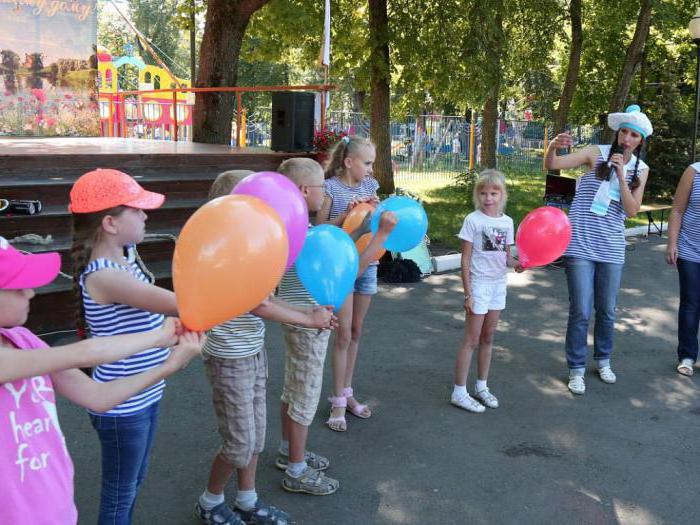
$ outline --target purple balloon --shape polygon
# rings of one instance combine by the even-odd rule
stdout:
[[[286,267],[290,268],[296,259],[304,244],[309,223],[307,203],[303,195],[293,182],[283,175],[275,172],[258,172],[246,177],[235,186],[231,194],[247,195],[257,197],[273,208],[278,214],[285,225],[289,243],[289,253]]]

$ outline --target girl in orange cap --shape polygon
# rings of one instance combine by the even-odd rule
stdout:
[[[166,315],[177,315],[174,292],[154,286],[154,276],[129,256],[129,248],[143,241],[147,216],[144,211],[159,208],[164,201],[164,196],[144,189],[130,176],[117,170],[100,169],[81,175],[71,190],[69,210],[73,213],[73,244],[71,253],[76,291],[79,300],[78,327],[82,331],[86,323],[92,338],[153,330],[162,327]],[[145,477],[149,454],[157,426],[159,407],[165,385],[162,380],[107,411],[89,410],[91,422],[101,442],[102,458],[102,480],[99,524],[130,524],[138,490]],[[170,352],[168,348],[154,347],[112,363],[97,366],[91,374],[97,382],[112,381],[157,367],[167,359]]]

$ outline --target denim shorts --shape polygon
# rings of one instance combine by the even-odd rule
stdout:
[[[374,264],[370,264],[366,269],[356,280],[354,286],[354,293],[366,295],[372,295],[377,294],[378,290],[377,285],[377,271],[378,265]]]

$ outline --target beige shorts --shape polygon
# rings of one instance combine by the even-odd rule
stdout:
[[[282,402],[288,405],[288,414],[291,419],[301,425],[308,426],[312,423],[317,409],[321,393],[323,377],[323,371],[330,333],[329,329],[321,331],[297,328],[286,325],[282,325],[287,348],[285,360],[285,378],[281,398]]]
[[[218,454],[227,462],[237,468],[242,468],[248,465],[253,455],[261,453],[264,449],[266,428],[266,402],[267,360],[266,352],[264,348],[254,356],[237,359],[220,358],[205,354],[203,358],[208,378],[212,387],[212,397],[222,443]]]

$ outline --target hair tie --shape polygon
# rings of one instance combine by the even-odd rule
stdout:
[[[344,144],[348,145],[350,141],[350,137],[346,135],[341,140]]]

